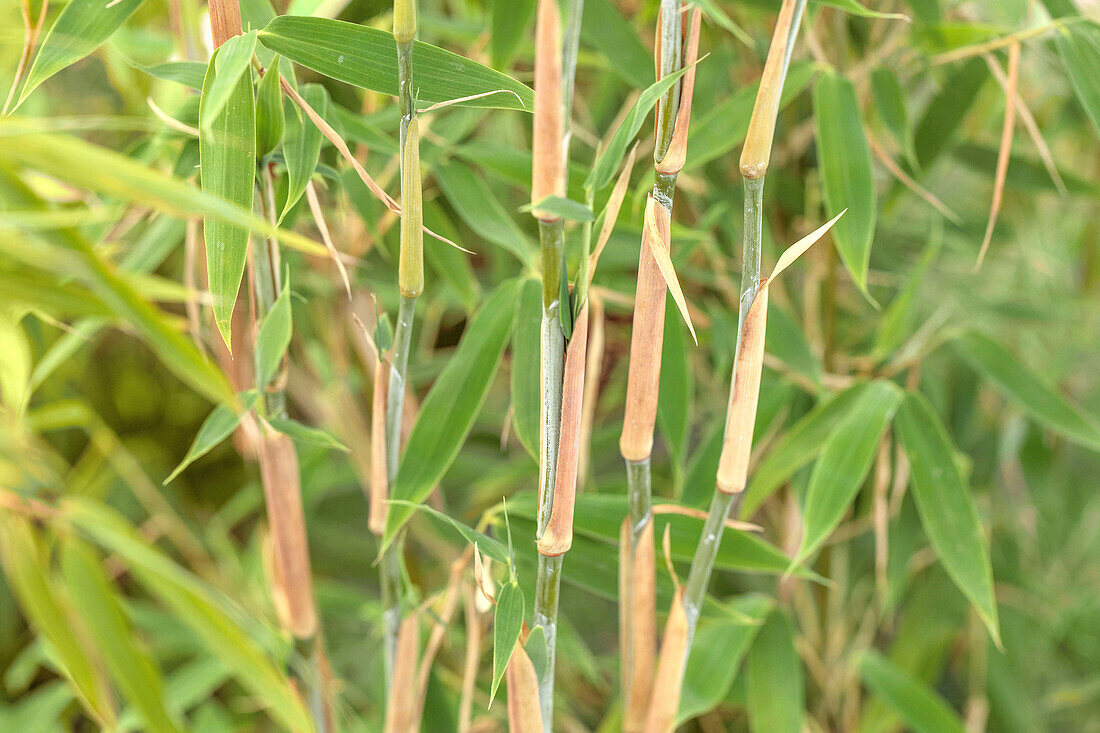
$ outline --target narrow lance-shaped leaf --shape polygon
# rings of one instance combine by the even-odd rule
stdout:
[[[835,225],[833,232],[838,252],[857,286],[866,294],[869,260],[877,213],[877,207],[870,151],[865,138],[854,88],[850,80],[828,71],[817,80],[813,95],[817,137],[817,153],[827,209],[832,215],[847,207],[849,213]]]
[[[1073,442],[1094,450],[1100,450],[1100,428],[1094,418],[1047,386],[1043,379],[1023,366],[1015,355],[989,338],[976,332],[969,332],[955,339],[953,346],[962,359],[1006,397],[1018,405],[1031,417],[1044,426],[1061,434]]]
[[[278,228],[248,209],[217,195],[213,195],[168,174],[147,166],[124,155],[70,136],[37,133],[26,120],[0,118],[0,160],[35,169],[76,186],[117,198],[130,204],[147,206],[175,217],[200,216],[233,224],[279,240],[283,244],[317,256],[328,256],[324,245],[294,232]]]
[[[260,159],[277,148],[282,140],[285,128],[285,119],[284,104],[280,84],[280,57],[276,54],[257,87],[256,123],[257,127],[257,159]]]
[[[246,618],[239,609],[233,614],[227,611],[225,599],[216,595],[194,576],[148,543],[116,511],[83,499],[65,500],[61,508],[64,518],[107,551],[118,555],[126,564],[135,580],[151,595],[167,606],[199,639],[205,648],[225,665],[257,701],[261,701],[277,724],[289,730],[312,730],[308,713],[285,675],[271,659],[265,648],[276,642],[270,632],[262,645],[241,625],[238,619]],[[263,627],[249,626],[252,631]]]
[[[884,701],[903,718],[915,733],[962,733],[966,730],[958,716],[928,685],[904,672],[876,651],[870,649],[860,661],[859,670],[864,684],[879,698]]]
[[[524,614],[524,593],[517,583],[511,581],[505,583],[498,593],[496,610],[494,616],[493,651],[493,673],[490,694],[490,706],[497,690],[522,629]]]
[[[888,423],[901,399],[902,391],[891,382],[878,381],[871,384],[845,419],[828,438],[811,476],[803,511],[805,530],[799,550],[792,565],[800,564],[818,548],[839,523],[867,476],[876,450]]]
[[[422,404],[419,417],[413,427],[390,496],[415,503],[423,502],[454,461],[473,424],[492,382],[510,331],[520,282],[514,279],[503,284],[472,319],[459,345]],[[401,505],[390,506],[383,544],[387,546],[414,512],[411,508]]]
[[[994,640],[999,644],[998,618],[989,552],[968,485],[959,468],[948,434],[925,397],[917,393],[910,393],[903,402],[896,418],[897,429],[911,466],[911,484],[923,527],[948,574],[974,605]]]
[[[99,0],[71,0],[63,9],[43,41],[28,74],[16,106],[24,101],[35,88],[52,75],[91,53],[119,29],[141,4],[142,0],[118,0],[104,3]]]
[[[259,34],[260,42],[268,48],[295,62],[334,79],[390,96],[398,96],[398,76],[396,44],[392,33],[362,25],[322,18],[280,16],[273,19]],[[468,97],[476,97],[462,103],[466,106],[531,111],[533,100],[532,90],[511,77],[439,47],[415,40],[413,54],[415,61],[413,77],[417,101],[428,104]],[[499,92],[488,96],[477,96],[487,92]]]
[[[595,191],[599,190],[611,182],[622,160],[649,113],[663,95],[689,70],[685,67],[667,76],[648,87],[641,95],[617,129],[592,168],[585,182],[585,189]]]
[[[524,37],[528,25],[533,17],[535,6],[535,0],[491,0],[492,16],[489,46],[492,65],[498,69],[506,68],[510,64],[520,40]]]
[[[802,665],[794,646],[793,634],[790,622],[781,611],[773,611],[757,634],[748,656],[748,691],[747,700],[750,728],[754,733],[799,733],[802,729],[805,707]]]
[[[302,197],[316,169],[324,139],[322,133],[301,109],[288,101],[285,116],[285,135],[283,150],[288,176],[288,189],[286,201],[280,216],[280,222]],[[307,84],[302,87],[301,93],[304,100],[324,119],[329,116],[329,95],[321,84]]]
[[[108,687],[76,632],[74,624],[50,582],[50,571],[40,552],[35,532],[28,519],[4,511],[0,516],[0,558],[10,586],[28,619],[52,647],[61,666],[60,673],[68,679],[91,716],[103,724],[113,727],[115,714],[110,701]]]
[[[256,45],[257,34],[254,30],[245,34],[233,37],[225,41],[212,59],[215,69],[215,75],[208,87],[204,82],[203,98],[203,110],[205,114],[201,124],[211,124],[219,118],[226,105],[234,94],[240,80],[250,68],[250,64]]]
[[[76,602],[107,667],[126,699],[140,711],[145,723],[144,729],[154,733],[176,733],[182,730],[174,716],[168,712],[162,675],[148,651],[139,646],[118,598],[118,594],[102,568],[99,560],[88,546],[78,540],[69,539],[62,544],[61,561],[63,576]]]
[[[1100,33],[1095,26],[1085,23],[1062,26],[1058,31],[1056,45],[1064,67],[1077,97],[1098,135],[1100,135]]]
[[[211,450],[232,434],[239,424],[244,413],[236,411],[231,405],[221,404],[214,408],[204,421],[184,458],[164,481],[164,485],[170,483],[188,466]],[[243,410],[247,411],[253,407],[260,394],[254,390],[242,395]]]
[[[540,281],[530,278],[523,283],[516,310],[511,349],[511,390],[513,413],[513,424],[518,438],[532,458],[538,457],[540,414],[540,336],[542,301]]]
[[[256,159],[255,154],[256,138],[254,100],[251,73],[239,77],[223,109],[216,116],[207,112],[208,94],[216,86],[218,50],[211,60],[200,105],[200,140],[201,184],[204,191],[225,199],[248,211],[252,210]],[[227,347],[231,350],[231,321],[246,260],[249,237],[248,228],[209,217],[204,220],[208,278],[215,320]]]
[[[289,282],[283,286],[281,292],[260,326],[257,336],[255,357],[257,370],[257,387],[262,390],[269,384],[278,371],[290,342],[292,333],[292,317]]]

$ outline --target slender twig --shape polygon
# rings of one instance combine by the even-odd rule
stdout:
[[[398,280],[401,298],[394,335],[386,397],[385,427],[387,482],[392,488],[398,472],[408,362],[416,302],[423,289],[422,218],[422,195],[419,165],[419,142],[412,73],[412,56],[417,27],[415,0],[397,0],[394,5],[394,37],[397,45],[400,113],[399,141],[401,153],[401,226]],[[401,623],[402,581],[400,558],[402,543],[398,540],[387,547],[382,556],[381,569],[384,613],[386,681],[392,685],[398,634]]]

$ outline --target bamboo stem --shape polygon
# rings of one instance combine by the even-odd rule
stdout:
[[[392,489],[398,473],[408,363],[417,299],[423,289],[422,217],[422,195],[419,165],[419,142],[414,94],[412,56],[417,28],[417,12],[415,0],[395,0],[393,36],[397,46],[400,114],[399,141],[401,152],[401,231],[398,282],[401,297],[394,334],[386,397],[385,428],[387,486]],[[394,683],[398,640],[402,624],[402,576],[400,559],[403,546],[402,538],[398,538],[383,553],[380,570],[384,615],[384,661],[388,700]]]

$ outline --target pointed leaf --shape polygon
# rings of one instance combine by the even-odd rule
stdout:
[[[285,116],[286,133],[283,148],[288,177],[288,190],[286,202],[280,217],[280,222],[301,198],[317,166],[322,145],[324,139],[322,133],[303,111],[296,105],[288,103],[289,112]],[[318,84],[307,84],[302,87],[302,98],[325,120],[329,115],[329,96],[324,87]]]
[[[827,210],[831,215],[848,208],[848,214],[836,224],[833,234],[841,258],[859,289],[866,293],[868,268],[877,212],[877,207],[870,151],[864,135],[859,109],[852,82],[834,73],[827,72],[817,79],[813,95],[817,137],[817,153]]]
[[[260,33],[260,42],[268,48],[295,62],[334,79],[391,96],[398,96],[398,78],[396,43],[391,32],[347,22],[322,18],[280,16],[273,19]],[[500,92],[463,102],[464,106],[532,111],[533,93],[530,88],[506,75],[439,47],[414,41],[413,83],[417,100],[429,104],[491,92]]]
[[[531,456],[537,460],[539,453],[540,427],[540,344],[542,305],[541,282],[532,278],[524,281],[517,305],[513,329],[511,351],[511,390],[513,413],[513,423],[518,439]]]
[[[902,391],[891,382],[877,381],[871,383],[852,410],[827,439],[811,476],[804,503],[803,518],[805,528],[800,547],[792,564],[800,564],[818,548],[838,525],[865,480],[882,436],[902,397]]]
[[[1040,424],[1087,448],[1100,451],[1100,428],[1094,418],[1047,386],[1043,379],[1023,366],[1015,355],[989,338],[976,332],[968,332],[954,341],[953,346],[962,359],[1006,397],[1015,403]]]
[[[520,281],[510,280],[499,287],[469,323],[458,347],[437,379],[421,406],[420,415],[412,429],[391,492],[391,498],[420,503],[424,501],[455,459],[471,428],[491,385],[511,328]],[[405,505],[390,506],[383,545],[388,545],[414,512]]]
[[[61,562],[63,576],[77,606],[114,680],[125,697],[142,714],[145,730],[155,733],[176,733],[183,730],[174,716],[168,713],[162,674],[148,651],[137,643],[118,596],[118,592],[102,569],[101,562],[89,547],[78,540],[71,539],[62,543]]]
[[[1100,136],[1100,31],[1091,24],[1068,24],[1059,29],[1056,38],[1056,45],[1064,67],[1077,97],[1093,126],[1096,133]]]
[[[241,395],[245,411],[239,413],[231,406],[224,404],[217,405],[204,421],[184,458],[164,481],[165,485],[171,482],[188,466],[211,450],[232,434],[239,424],[244,414],[254,406],[259,396],[259,392],[251,391]]]
[[[973,604],[995,641],[999,642],[998,618],[989,552],[969,487],[955,459],[955,452],[945,428],[926,399],[918,393],[910,393],[903,402],[896,418],[898,434],[909,458],[911,469],[911,484],[922,525],[948,574]]]
[[[748,687],[747,700],[750,728],[754,733],[800,733],[805,713],[804,686],[801,661],[796,651],[790,622],[782,611],[772,611],[756,636],[748,655],[747,683]]]
[[[524,614],[524,593],[516,582],[508,582],[503,585],[498,593],[496,610],[494,616],[493,649],[493,672],[490,695],[490,707],[522,629]]]
[[[216,85],[217,60],[221,53],[220,49],[211,60],[205,81],[200,109],[200,139],[201,183],[203,191],[227,200],[248,211],[252,211],[256,160],[255,153],[256,136],[253,88],[250,75],[239,77],[225,106],[216,116],[207,111],[209,95]],[[231,350],[231,321],[247,256],[249,232],[245,227],[209,217],[204,220],[208,280],[215,320],[227,347]]]
[[[292,314],[289,284],[285,284],[260,326],[256,339],[255,356],[257,371],[257,387],[261,390],[265,389],[279,370],[291,339],[292,331]]]
[[[211,124],[219,118],[226,105],[234,95],[240,80],[248,73],[247,78],[251,81],[250,63],[256,46],[257,36],[256,30],[242,35],[231,37],[221,45],[212,59],[215,70],[213,81],[203,91],[203,109],[205,113],[202,124]]]
[[[17,105],[22,103],[37,86],[55,73],[90,54],[119,29],[141,4],[142,0],[120,0],[105,3],[100,0],[73,0],[67,3],[43,40],[25,81]]]
[[[870,649],[860,661],[860,674],[864,683],[874,694],[885,702],[901,716],[915,733],[962,733],[966,730],[958,716],[935,691],[923,682],[904,672],[876,651]]]

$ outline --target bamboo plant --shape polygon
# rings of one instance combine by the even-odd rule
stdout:
[[[1096,346],[1080,336],[1096,317],[1094,144],[1100,127],[1100,27],[1079,3],[924,3],[564,0],[293,6],[118,2],[9,3],[0,69],[9,70],[0,134],[0,730],[516,731],[911,730],[1087,730],[1094,720],[1096,496],[1081,488],[1098,468]],[[632,169],[653,144],[653,172]]]

